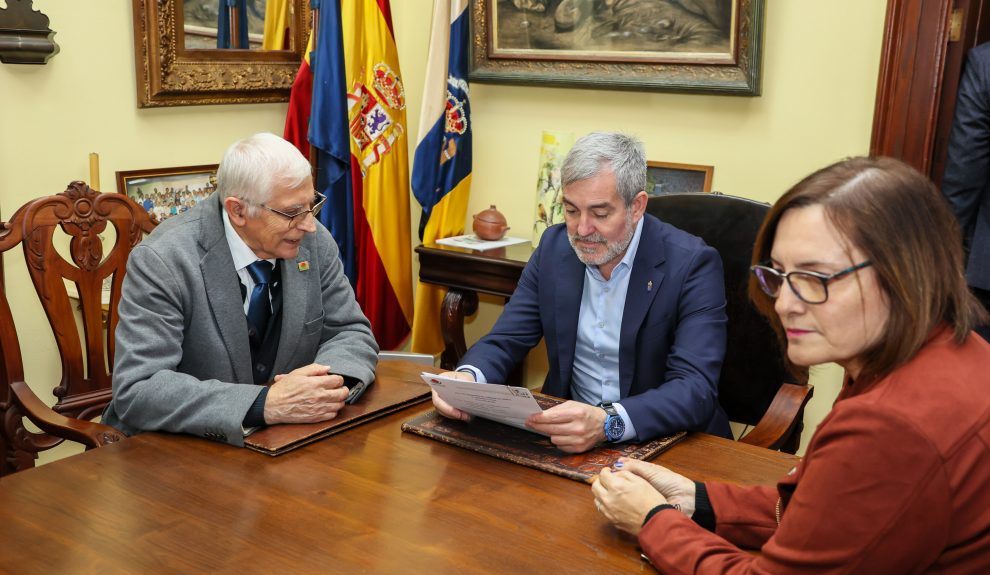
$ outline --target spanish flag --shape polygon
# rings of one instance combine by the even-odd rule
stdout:
[[[406,97],[397,54],[388,0],[346,0],[340,5],[344,68],[346,72],[347,119],[349,124],[357,270],[356,297],[370,322],[381,349],[394,349],[402,345],[409,333],[413,318],[409,197],[408,134],[406,128]]]
[[[464,230],[472,169],[472,136],[468,85],[467,81],[469,49],[468,0],[435,0],[429,56],[417,148],[415,152],[412,181],[414,195],[422,207],[419,235],[424,244],[432,243],[441,238],[462,234]],[[436,354],[442,350],[443,344],[440,334],[440,310],[444,292],[439,288],[419,282],[416,298],[416,312],[413,330],[412,351]]]
[[[329,198],[319,217],[335,238],[346,275],[382,349],[394,349],[402,345],[412,325],[411,254],[409,223],[409,184],[404,90],[392,30],[388,0],[313,0],[315,29],[293,86],[284,135],[308,157],[311,143],[315,154],[316,188]]]

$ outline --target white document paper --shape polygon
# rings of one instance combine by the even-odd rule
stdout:
[[[522,238],[506,237],[499,240],[483,240],[472,234],[457,236],[435,240],[437,244],[447,245],[483,251],[525,242],[530,241]]]
[[[496,421],[532,432],[539,433],[525,426],[525,421],[530,415],[542,412],[541,408],[529,390],[523,387],[471,382],[444,377],[434,374],[423,372],[421,375],[424,381],[433,388],[444,401],[456,408],[476,416]]]

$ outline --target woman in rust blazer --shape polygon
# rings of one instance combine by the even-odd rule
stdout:
[[[637,535],[644,552],[662,573],[989,573],[990,564],[990,345],[971,331],[987,314],[967,289],[958,226],[933,185],[919,173],[897,160],[854,158],[827,167],[805,178],[774,204],[755,245],[751,297],[786,342],[788,360],[801,367],[835,361],[846,370],[846,380],[832,410],[814,433],[804,458],[775,488],[694,482],[662,467],[637,461],[623,461],[616,469],[603,471],[592,488],[597,507],[618,528]],[[743,549],[762,549],[757,557]]]

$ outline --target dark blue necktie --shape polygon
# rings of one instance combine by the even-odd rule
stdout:
[[[259,341],[263,339],[271,314],[271,306],[269,284],[272,270],[272,266],[268,261],[258,260],[248,266],[248,271],[255,283],[250,299],[247,317],[249,322],[254,328],[258,336]]]

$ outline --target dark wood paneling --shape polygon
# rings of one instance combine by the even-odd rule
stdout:
[[[959,84],[967,52],[975,45],[990,40],[990,18],[985,8],[986,0],[957,0],[953,3],[942,0],[889,0],[885,28],[870,153],[902,159],[932,178],[938,185],[941,181]],[[950,41],[950,24],[953,7],[963,13],[962,32],[958,41]]]
[[[895,157],[903,160],[925,173],[929,173],[934,143],[946,49],[950,12],[949,3],[943,0],[889,0],[887,11],[870,154]]]

